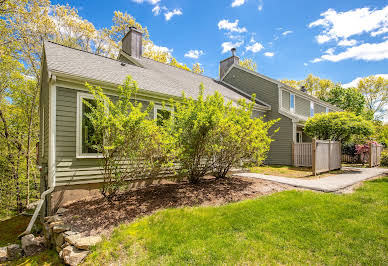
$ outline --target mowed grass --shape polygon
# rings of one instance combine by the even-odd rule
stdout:
[[[388,177],[366,183],[353,194],[342,195],[317,193],[308,191],[287,191],[256,199],[226,205],[219,207],[202,207],[164,210],[127,225],[122,225],[115,230],[111,237],[98,245],[87,259],[86,264],[93,265],[115,264],[125,265],[194,264],[192,265],[249,264],[349,264],[388,265]]]

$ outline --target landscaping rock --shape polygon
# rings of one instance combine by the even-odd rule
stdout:
[[[56,226],[63,226],[64,225],[62,221],[58,221],[50,223],[49,227],[51,228],[49,229],[53,229],[55,225]]]
[[[34,202],[33,202],[27,205],[26,208],[28,210],[34,210],[37,206],[39,202],[40,201],[36,201]]]
[[[50,229],[49,224],[45,223],[43,225],[43,230],[44,236],[46,240],[46,242],[49,246],[50,244],[50,240],[52,236],[51,230]]]
[[[66,225],[62,224],[58,224],[60,225],[55,225],[53,228],[53,232],[55,233],[59,233],[64,232],[70,230],[70,227]]]
[[[64,232],[64,236],[76,235],[80,233],[76,232],[70,231],[65,231],[67,232]]]
[[[63,208],[59,208],[56,213],[58,215],[63,215],[65,211],[66,213],[67,209]]]
[[[7,247],[1,247],[0,250],[0,263],[4,262],[6,261],[8,256],[7,255]]]
[[[98,243],[102,241],[102,238],[99,236],[90,236],[88,237],[84,237],[76,239],[75,240],[73,245],[77,247],[79,249],[85,250],[89,250],[91,246],[95,246]]]
[[[17,244],[14,244],[7,246],[7,254],[8,260],[16,260],[22,257],[22,248]]]
[[[62,256],[65,263],[71,266],[74,266],[80,264],[85,258],[88,254],[89,252],[87,251],[79,250],[73,246],[68,246],[62,250]]]
[[[82,234],[72,234],[74,235],[69,235],[65,236],[65,241],[66,241],[72,245],[75,245],[75,241],[83,236],[80,235]]]
[[[44,238],[40,237],[35,238],[33,234],[30,234],[23,237],[22,237],[21,241],[23,250],[26,255],[26,256],[30,256],[40,252],[44,250],[45,248],[44,242],[45,244]]]

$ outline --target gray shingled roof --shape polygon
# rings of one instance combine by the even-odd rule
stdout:
[[[138,82],[139,88],[149,91],[180,97],[184,91],[187,96],[196,98],[198,94],[200,83],[204,84],[206,94],[212,94],[216,91],[220,92],[225,98],[235,101],[244,97],[227,86],[220,83],[216,80],[205,76],[196,74],[146,58],[142,58],[138,60],[144,67],[144,68],[127,64],[123,67],[120,61],[90,53],[71,48],[50,42],[44,42],[48,70],[76,76],[91,80],[96,80],[121,85],[128,75]]]

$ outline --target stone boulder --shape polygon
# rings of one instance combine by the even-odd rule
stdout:
[[[73,246],[66,246],[62,251],[61,257],[62,256],[65,263],[71,266],[74,266],[80,264],[85,258],[88,254],[89,252],[84,250],[80,250],[76,248]]]
[[[45,242],[44,238],[40,237],[34,237],[33,233],[25,236],[21,239],[22,248],[26,256],[31,256],[44,250],[45,248]]]
[[[0,250],[0,263],[7,261],[8,256],[7,255],[7,247],[1,247]]]
[[[94,246],[103,240],[102,239],[100,236],[90,236],[86,237],[76,238],[73,245],[77,247],[79,249],[85,250],[89,250],[90,248],[90,247]]]
[[[14,244],[7,246],[7,252],[8,260],[16,260],[22,257],[22,248],[17,244]]]
[[[58,215],[62,215],[68,210],[64,208],[63,208],[59,208],[56,213]]]
[[[62,224],[56,224],[58,225],[54,225],[52,230],[53,230],[54,233],[59,233],[64,232],[70,230],[70,227],[66,225]]]

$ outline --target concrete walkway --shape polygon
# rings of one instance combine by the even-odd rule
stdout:
[[[361,181],[365,180],[384,174],[388,174],[388,169],[380,168],[362,168],[344,167],[343,170],[350,170],[350,172],[342,174],[330,176],[322,178],[310,180],[303,179],[297,178],[293,178],[274,176],[255,173],[243,173],[235,174],[236,176],[240,176],[253,178],[257,178],[276,182],[286,184],[297,187],[305,188],[319,191],[328,192],[334,192],[341,189],[348,187]]]

